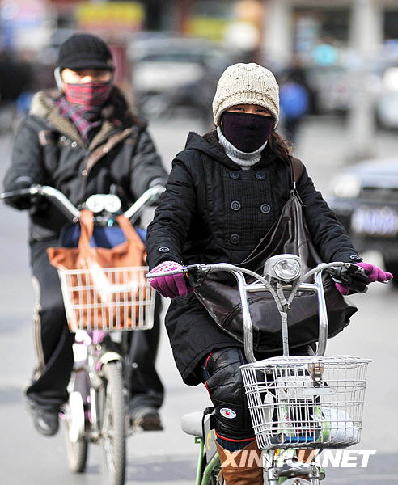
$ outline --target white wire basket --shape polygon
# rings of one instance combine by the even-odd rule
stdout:
[[[155,292],[150,286],[146,276],[149,267],[108,268],[104,269],[97,266],[87,269],[79,269],[71,270],[59,269],[58,273],[61,281],[61,286],[69,328],[74,332],[78,330],[102,330],[106,331],[119,330],[147,330],[153,327],[154,322]]]
[[[253,426],[259,448],[264,450],[294,448],[342,448],[359,443],[361,434],[363,407],[366,385],[366,376],[367,366],[370,360],[351,357],[292,356],[290,357],[276,357],[241,366],[244,384]]]

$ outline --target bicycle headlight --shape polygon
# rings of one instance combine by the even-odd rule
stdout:
[[[119,197],[115,195],[109,194],[94,194],[88,198],[85,204],[86,208],[96,214],[101,212],[105,210],[111,213],[117,213],[121,208],[121,201]]]
[[[301,273],[301,262],[299,257],[295,255],[288,255],[280,255],[274,256],[270,258],[266,261],[264,270],[264,274],[268,276],[272,279],[276,279],[285,282],[290,282],[295,280],[299,278]]]

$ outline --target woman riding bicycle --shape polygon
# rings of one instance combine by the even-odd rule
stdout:
[[[231,65],[221,76],[213,103],[214,121],[216,130],[203,136],[190,133],[184,150],[176,156],[165,192],[148,231],[148,256],[150,267],[157,273],[194,263],[241,263],[250,253],[279,217],[290,193],[292,156],[287,145],[275,131],[279,116],[278,85],[272,73],[263,67],[252,63]],[[151,284],[164,296],[173,298],[166,317],[166,325],[177,366],[186,385],[194,385],[203,382],[208,390],[215,408],[215,430],[224,479],[228,485],[235,484],[246,485],[263,483],[262,470],[255,462],[250,466],[237,468],[230,465],[227,451],[240,453],[242,449],[255,450],[256,444],[244,392],[239,366],[246,362],[241,343],[218,327],[188,286],[182,274],[171,276],[159,276],[151,279]],[[362,261],[347,235],[304,169],[297,183],[297,192],[303,203],[305,216],[313,242],[324,262],[340,261],[358,264]],[[369,281],[390,279],[391,275],[371,265],[364,265],[369,275],[358,285],[364,288]],[[293,350],[295,355],[306,355],[313,351],[307,346]],[[349,290],[339,284],[339,291],[345,294]],[[256,358],[270,357],[263,354]],[[239,455],[234,461],[240,463]]]
[[[55,74],[58,90],[39,92],[34,96],[30,112],[16,133],[11,163],[4,180],[4,191],[12,191],[38,184],[55,187],[70,199],[73,205],[80,206],[91,195],[113,193],[119,195],[125,209],[150,187],[165,184],[166,176],[161,160],[145,124],[132,114],[126,99],[120,89],[114,85],[114,65],[110,49],[102,39],[90,34],[80,33],[71,36],[60,47]],[[55,435],[59,426],[58,413],[68,398],[67,387],[73,365],[72,343],[75,337],[68,329],[57,270],[49,264],[47,248],[59,245],[61,231],[69,223],[67,218],[48,204],[25,197],[6,202],[18,209],[29,209],[31,263],[37,298],[34,320],[38,364],[31,383],[26,392],[35,427],[41,433],[48,436]],[[145,429],[163,429],[158,411],[163,401],[163,386],[155,368],[159,332],[158,314],[152,331],[135,333],[131,356],[138,365],[134,372],[130,400],[132,423]]]

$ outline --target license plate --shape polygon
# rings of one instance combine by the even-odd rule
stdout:
[[[351,227],[353,231],[358,234],[364,234],[374,236],[395,236],[398,232],[398,212],[390,207],[374,208],[361,207],[354,211],[351,221]]]

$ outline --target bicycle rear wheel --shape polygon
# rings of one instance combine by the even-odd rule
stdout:
[[[103,476],[105,485],[125,485],[126,454],[125,413],[125,405],[124,401],[122,371],[121,366],[119,362],[110,362],[104,366],[104,389],[102,417],[102,438],[101,443],[103,451]]]

